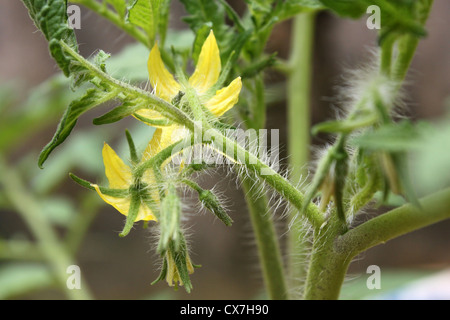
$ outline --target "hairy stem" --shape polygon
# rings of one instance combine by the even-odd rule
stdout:
[[[425,197],[419,201],[423,210],[411,204],[406,204],[381,215],[366,222],[351,230],[339,238],[336,245],[340,252],[345,252],[352,257],[372,247],[390,240],[405,234],[422,228],[446,219],[450,218],[450,188],[444,190]]]
[[[282,259],[277,236],[267,201],[267,197],[261,197],[259,193],[252,187],[252,183],[248,178],[244,178],[242,186],[245,193],[246,200],[249,210],[251,220],[256,239],[260,261],[263,273],[264,282],[266,286],[266,290],[269,298],[273,300],[284,300],[288,298],[283,266]]]
[[[290,67],[290,71],[287,75],[288,87],[287,97],[288,101],[288,147],[290,156],[289,161],[291,173],[290,178],[293,184],[297,184],[307,175],[306,166],[309,160],[310,130],[310,101],[311,71],[315,15],[314,11],[297,15],[293,21],[291,41],[292,46],[289,63]],[[294,209],[290,213],[292,224],[289,234],[289,271],[291,279],[303,279],[305,275],[304,262],[305,253],[308,247],[302,219],[298,218],[299,211]]]
[[[399,53],[392,67],[392,76],[394,80],[401,81],[405,79],[408,70],[413,58],[420,39],[418,37],[408,34],[399,39],[398,48]],[[417,13],[419,21],[424,25],[428,19],[434,0],[419,0],[416,4],[420,9]]]
[[[335,211],[329,220],[323,228],[316,229],[310,262],[307,275],[304,296],[305,300],[335,300],[339,298],[340,290],[350,261],[346,259],[346,255],[336,251],[334,244],[336,237],[340,235],[345,227],[337,216]]]

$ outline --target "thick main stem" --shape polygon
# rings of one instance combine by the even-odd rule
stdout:
[[[284,300],[288,298],[281,254],[279,246],[278,239],[266,198],[261,196],[258,191],[253,188],[252,183],[248,178],[244,178],[242,186],[244,191],[257,244],[261,267],[268,297],[272,300]]]
[[[309,300],[338,300],[340,291],[350,260],[347,260],[345,254],[336,251],[334,243],[336,239],[343,230],[342,222],[338,218],[335,211],[334,214],[323,228],[316,229],[310,262],[308,270],[304,295],[304,299]]]
[[[444,190],[425,197],[419,201],[422,208],[407,204],[390,211],[368,221],[351,230],[340,237],[336,243],[337,248],[341,252],[346,252],[349,257],[353,257],[358,254],[372,247],[400,236],[446,219],[450,218],[450,188]]]
[[[289,161],[291,173],[290,178],[293,184],[298,184],[307,174],[306,166],[309,160],[310,130],[310,99],[312,52],[315,16],[315,12],[299,14],[295,17],[293,21],[291,41],[292,46],[289,64],[291,68],[287,75],[288,89],[288,130]],[[289,272],[292,279],[303,279],[305,276],[305,254],[308,249],[309,245],[306,240],[306,236],[303,225],[302,219],[298,217],[298,210],[294,209],[290,212],[292,223],[289,235]]]

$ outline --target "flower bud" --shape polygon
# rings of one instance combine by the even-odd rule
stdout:
[[[168,247],[170,241],[173,241],[174,245],[176,251],[178,251],[180,244],[180,228],[181,206],[181,202],[179,198],[176,193],[176,190],[171,186],[168,193],[164,198],[161,203],[160,212],[160,233],[161,231],[160,240],[158,246],[158,250],[160,253],[166,251]]]
[[[199,193],[199,199],[201,203],[217,217],[227,226],[231,226],[231,225],[233,221],[230,216],[226,213],[224,209],[221,205],[215,194],[209,190],[204,190],[200,192]]]

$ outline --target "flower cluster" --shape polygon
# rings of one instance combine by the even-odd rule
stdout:
[[[197,184],[186,177],[188,170],[176,170],[177,179],[173,179],[173,169],[170,175],[167,166],[172,156],[170,147],[190,134],[182,125],[172,123],[156,112],[149,109],[141,109],[132,114],[135,118],[156,128],[152,138],[142,155],[138,157],[131,137],[127,131],[132,165],[127,165],[106,142],[102,151],[105,173],[109,183],[107,187],[89,183],[73,175],[73,179],[84,186],[96,191],[102,199],[127,217],[121,236],[126,236],[137,221],[157,221],[160,229],[160,239],[158,245],[158,251],[163,258],[163,266],[158,281],[165,278],[169,285],[184,285],[188,293],[192,287],[189,278],[194,266],[189,257],[183,234],[180,227],[181,203],[176,191],[177,184],[183,182],[198,192],[201,203],[229,226],[231,221],[222,208],[217,198],[209,191],[201,189]],[[157,43],[151,50],[148,61],[149,81],[156,96],[184,110],[197,120],[210,119],[217,119],[237,103],[242,84],[240,76],[223,88],[216,88],[220,85],[221,63],[218,46],[212,30],[202,46],[195,70],[188,80],[182,72],[177,72],[177,80],[165,67]]]

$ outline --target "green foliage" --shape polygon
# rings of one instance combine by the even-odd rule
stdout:
[[[420,10],[422,0],[418,1],[406,0],[395,1],[381,0],[319,0],[323,5],[339,15],[343,17],[349,17],[355,19],[362,17],[366,12],[369,6],[374,5],[378,6],[380,8],[381,20],[380,43],[389,36],[393,34],[397,36],[407,33],[420,37],[425,35],[425,31],[422,25],[421,11]]]
[[[127,2],[128,4],[129,0],[104,0],[103,3],[106,8],[108,6],[106,5],[111,5],[122,20],[126,18],[127,10]]]
[[[183,19],[189,26],[196,36],[196,39],[193,45],[193,58],[196,63],[196,61],[200,52],[201,46],[208,35],[210,30],[212,29],[218,43],[221,54],[222,61],[226,61],[227,56],[222,53],[232,45],[233,35],[232,29],[226,24],[225,17],[225,8],[215,0],[180,0],[184,6],[189,15],[183,18]]]
[[[68,137],[75,126],[79,117],[84,113],[89,110],[105,102],[115,98],[118,93],[114,91],[105,93],[96,89],[88,89],[85,95],[79,99],[72,101],[63,116],[56,130],[56,132],[52,139],[43,149],[40,155],[38,163],[41,168],[44,162],[45,162],[52,151],[63,142]]]
[[[79,54],[74,32],[67,25],[66,0],[23,0],[34,22],[48,40],[51,54],[65,75],[71,78],[71,87],[80,91],[75,94],[60,89],[53,92],[55,97],[62,95],[58,108],[42,107],[43,113],[14,114],[9,107],[15,99],[0,91],[0,114],[0,124],[6,135],[0,135],[0,151],[6,150],[14,145],[14,139],[34,123],[59,113],[62,104],[68,106],[51,140],[42,150],[38,163],[41,168],[52,152],[68,138],[81,115],[105,103],[111,103],[109,111],[92,121],[97,125],[113,123],[131,115],[146,122],[134,112],[146,108],[160,113],[164,121],[146,123],[157,126],[179,124],[191,129],[195,128],[182,92],[170,104],[137,86],[148,78],[145,66],[149,48],[158,40],[164,62],[172,72],[186,66],[190,58],[197,62],[203,43],[212,29],[220,47],[222,73],[211,93],[221,88],[231,76],[241,75],[248,97],[248,104],[239,111],[248,126],[263,127],[265,120],[265,110],[263,71],[277,62],[275,54],[265,54],[265,47],[274,27],[279,23],[300,13],[328,9],[342,17],[361,18],[371,4],[381,8],[382,28],[379,35],[379,42],[382,53],[382,67],[372,75],[372,79],[347,119],[328,121],[313,128],[314,135],[320,132],[335,134],[337,139],[320,160],[317,170],[305,195],[280,175],[257,176],[302,212],[316,232],[315,245],[325,250],[314,250],[310,269],[312,276],[317,273],[318,288],[328,288],[330,280],[339,283],[335,268],[341,258],[333,246],[345,235],[348,215],[356,213],[373,199],[386,203],[404,203],[397,198],[391,201],[393,194],[401,195],[414,204],[418,204],[407,169],[407,152],[422,150],[429,128],[406,121],[394,123],[391,114],[396,101],[396,89],[386,93],[383,83],[401,84],[401,78],[390,75],[400,70],[400,76],[406,71],[415,48],[411,40],[425,35],[424,24],[432,0],[287,0],[246,0],[247,10],[241,17],[225,0],[181,0],[188,14],[184,19],[191,31],[168,32],[170,0],[75,0],[108,19],[141,43],[127,48],[116,60],[100,50],[88,60]],[[148,205],[160,223],[161,236],[157,251],[164,260],[159,280],[166,278],[170,284],[176,275],[189,293],[192,287],[189,277],[192,269],[181,225],[182,205],[172,183],[184,183],[198,192],[200,202],[227,226],[233,222],[213,192],[201,188],[187,176],[198,170],[193,166],[185,167],[166,181],[159,166],[167,159],[174,145],[165,149],[152,159],[140,164],[136,146],[128,130],[126,134],[132,165],[134,182],[125,189],[99,188],[105,195],[130,199],[130,207],[121,236],[127,235],[133,226],[141,205]],[[91,160],[99,140],[83,138],[90,142],[77,145],[76,138],[65,145],[69,151],[63,156],[54,158],[54,169],[43,183],[43,177],[35,179],[31,186],[45,193],[58,184],[57,176],[75,166],[74,158],[84,162],[85,168],[100,166]],[[76,217],[72,203],[62,198],[53,197],[36,203],[49,223],[69,228]],[[154,202],[144,190],[151,187],[140,180],[146,170],[153,170],[159,194],[160,207],[153,209]],[[235,150],[257,159],[256,164],[241,163],[243,170],[252,175],[264,166],[261,160],[243,150],[235,143]],[[71,174],[72,180],[89,189],[94,189],[91,183]],[[325,213],[325,206],[317,206],[312,202],[318,195],[331,210]],[[345,272],[350,253],[342,259],[337,272]],[[218,122],[210,127],[223,130],[228,124]],[[45,280],[45,272],[36,271],[36,278]],[[261,230],[259,242],[260,247],[267,238]],[[0,199],[1,204],[8,205],[8,199]],[[394,44],[399,52],[398,56],[393,54]],[[198,172],[206,168],[199,164]],[[336,264],[326,269],[330,261]],[[436,139],[442,143],[446,136]],[[13,118],[15,125],[7,124]],[[44,105],[47,101],[43,99],[39,105]],[[84,154],[73,157],[74,152]],[[338,215],[330,218],[329,212]]]
[[[50,53],[66,76],[70,74],[69,66],[71,61],[70,57],[66,57],[60,44],[61,40],[65,41],[70,47],[76,50],[77,46],[77,43],[74,31],[67,25],[67,0],[22,0],[29,12],[31,18],[46,38],[49,44]]]
[[[429,125],[424,123],[415,126],[409,121],[405,120],[398,123],[392,123],[386,124],[375,130],[366,131],[366,132],[353,138],[352,143],[360,148],[372,150],[380,150],[392,152],[405,151],[410,151],[416,149],[422,145],[422,139],[423,133]]]
[[[153,46],[157,34],[160,34],[161,46],[164,45],[168,23],[170,0],[134,0],[128,9],[128,21],[132,24],[141,28],[147,35],[150,46]]]
[[[40,155],[38,163],[40,168],[53,150],[66,140],[75,126],[79,117],[86,112],[102,104],[113,100],[117,101],[122,105],[129,106],[125,115],[124,108],[119,107],[96,120],[97,124],[113,122],[133,113],[139,108],[149,107],[149,104],[145,98],[145,93],[136,88],[134,89],[129,85],[112,78],[106,73],[105,60],[108,55],[101,51],[93,58],[93,62],[89,62],[82,57],[63,43],[62,45],[66,51],[67,54],[73,58],[73,62],[70,67],[74,81],[74,86],[78,86],[88,81],[95,86],[86,90],[85,94],[80,98],[71,102],[63,116],[52,139],[43,149]]]

